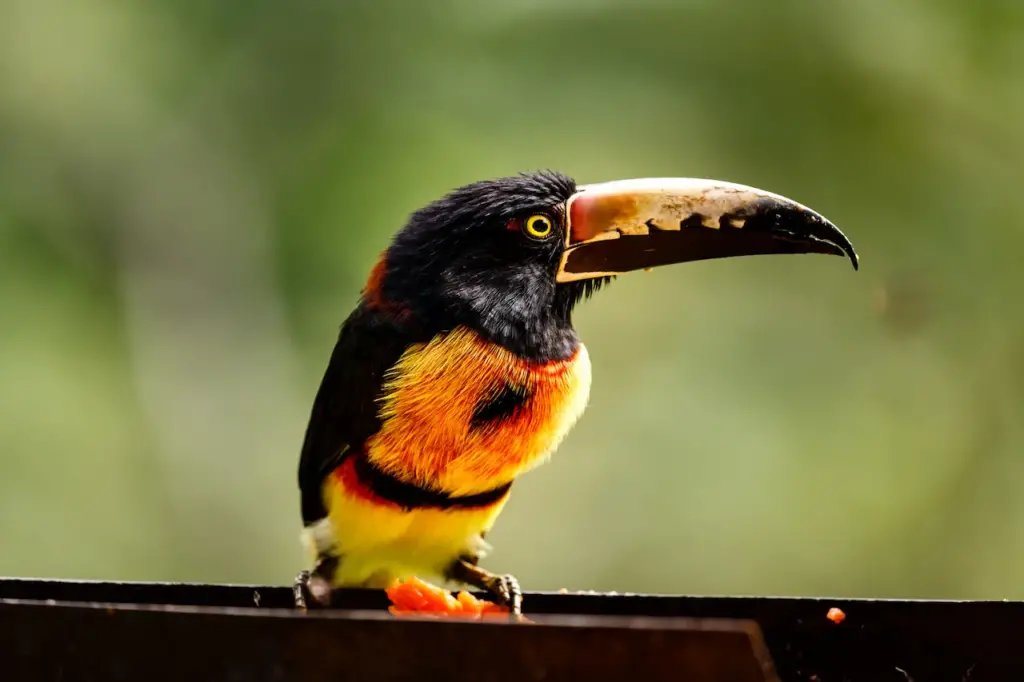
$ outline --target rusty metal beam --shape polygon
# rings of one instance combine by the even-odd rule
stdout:
[[[584,680],[774,680],[771,662],[783,682],[1001,682],[1024,679],[1024,661],[1018,640],[1024,629],[1024,602],[984,602],[810,599],[530,593],[524,607],[537,626],[519,626],[394,620],[381,610],[387,605],[380,591],[343,591],[335,610],[304,616],[290,609],[290,589],[279,587],[0,580],[0,680],[264,680],[503,680],[507,679]],[[847,618],[838,625],[825,617],[830,607],[842,608]],[[19,665],[43,672],[24,674]],[[761,631],[771,656],[763,650]]]

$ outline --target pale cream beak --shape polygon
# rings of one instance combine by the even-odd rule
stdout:
[[[679,178],[653,178],[617,181],[580,186],[566,204],[566,243],[556,281],[567,282],[606,276],[680,262],[748,255],[821,253],[848,257],[857,270],[858,257],[851,242],[836,226],[816,212],[788,198],[751,187],[714,180]]]

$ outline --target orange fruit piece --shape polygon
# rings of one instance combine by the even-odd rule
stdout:
[[[388,609],[395,616],[417,615],[466,617],[476,619],[486,616],[508,616],[509,608],[484,600],[480,600],[468,592],[460,591],[456,597],[446,590],[430,584],[416,577],[411,577],[405,580],[398,580],[384,591],[393,604]]]
[[[847,615],[840,609],[836,607],[833,607],[828,610],[826,617],[834,623],[838,624],[844,621]]]

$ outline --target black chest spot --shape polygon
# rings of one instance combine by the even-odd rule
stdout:
[[[476,405],[470,421],[470,429],[477,430],[492,428],[505,421],[515,418],[520,411],[525,407],[531,396],[529,389],[523,386],[517,386],[504,382],[498,390],[486,396]]]

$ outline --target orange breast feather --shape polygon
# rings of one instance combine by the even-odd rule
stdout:
[[[384,427],[365,445],[369,457],[380,469],[408,481],[460,496],[492,489],[542,462],[557,446],[583,412],[589,396],[591,378],[589,356],[582,345],[568,361],[532,363],[486,341],[468,329],[461,328],[408,350],[386,378],[381,406]],[[510,404],[502,399],[508,396],[516,398]]]

